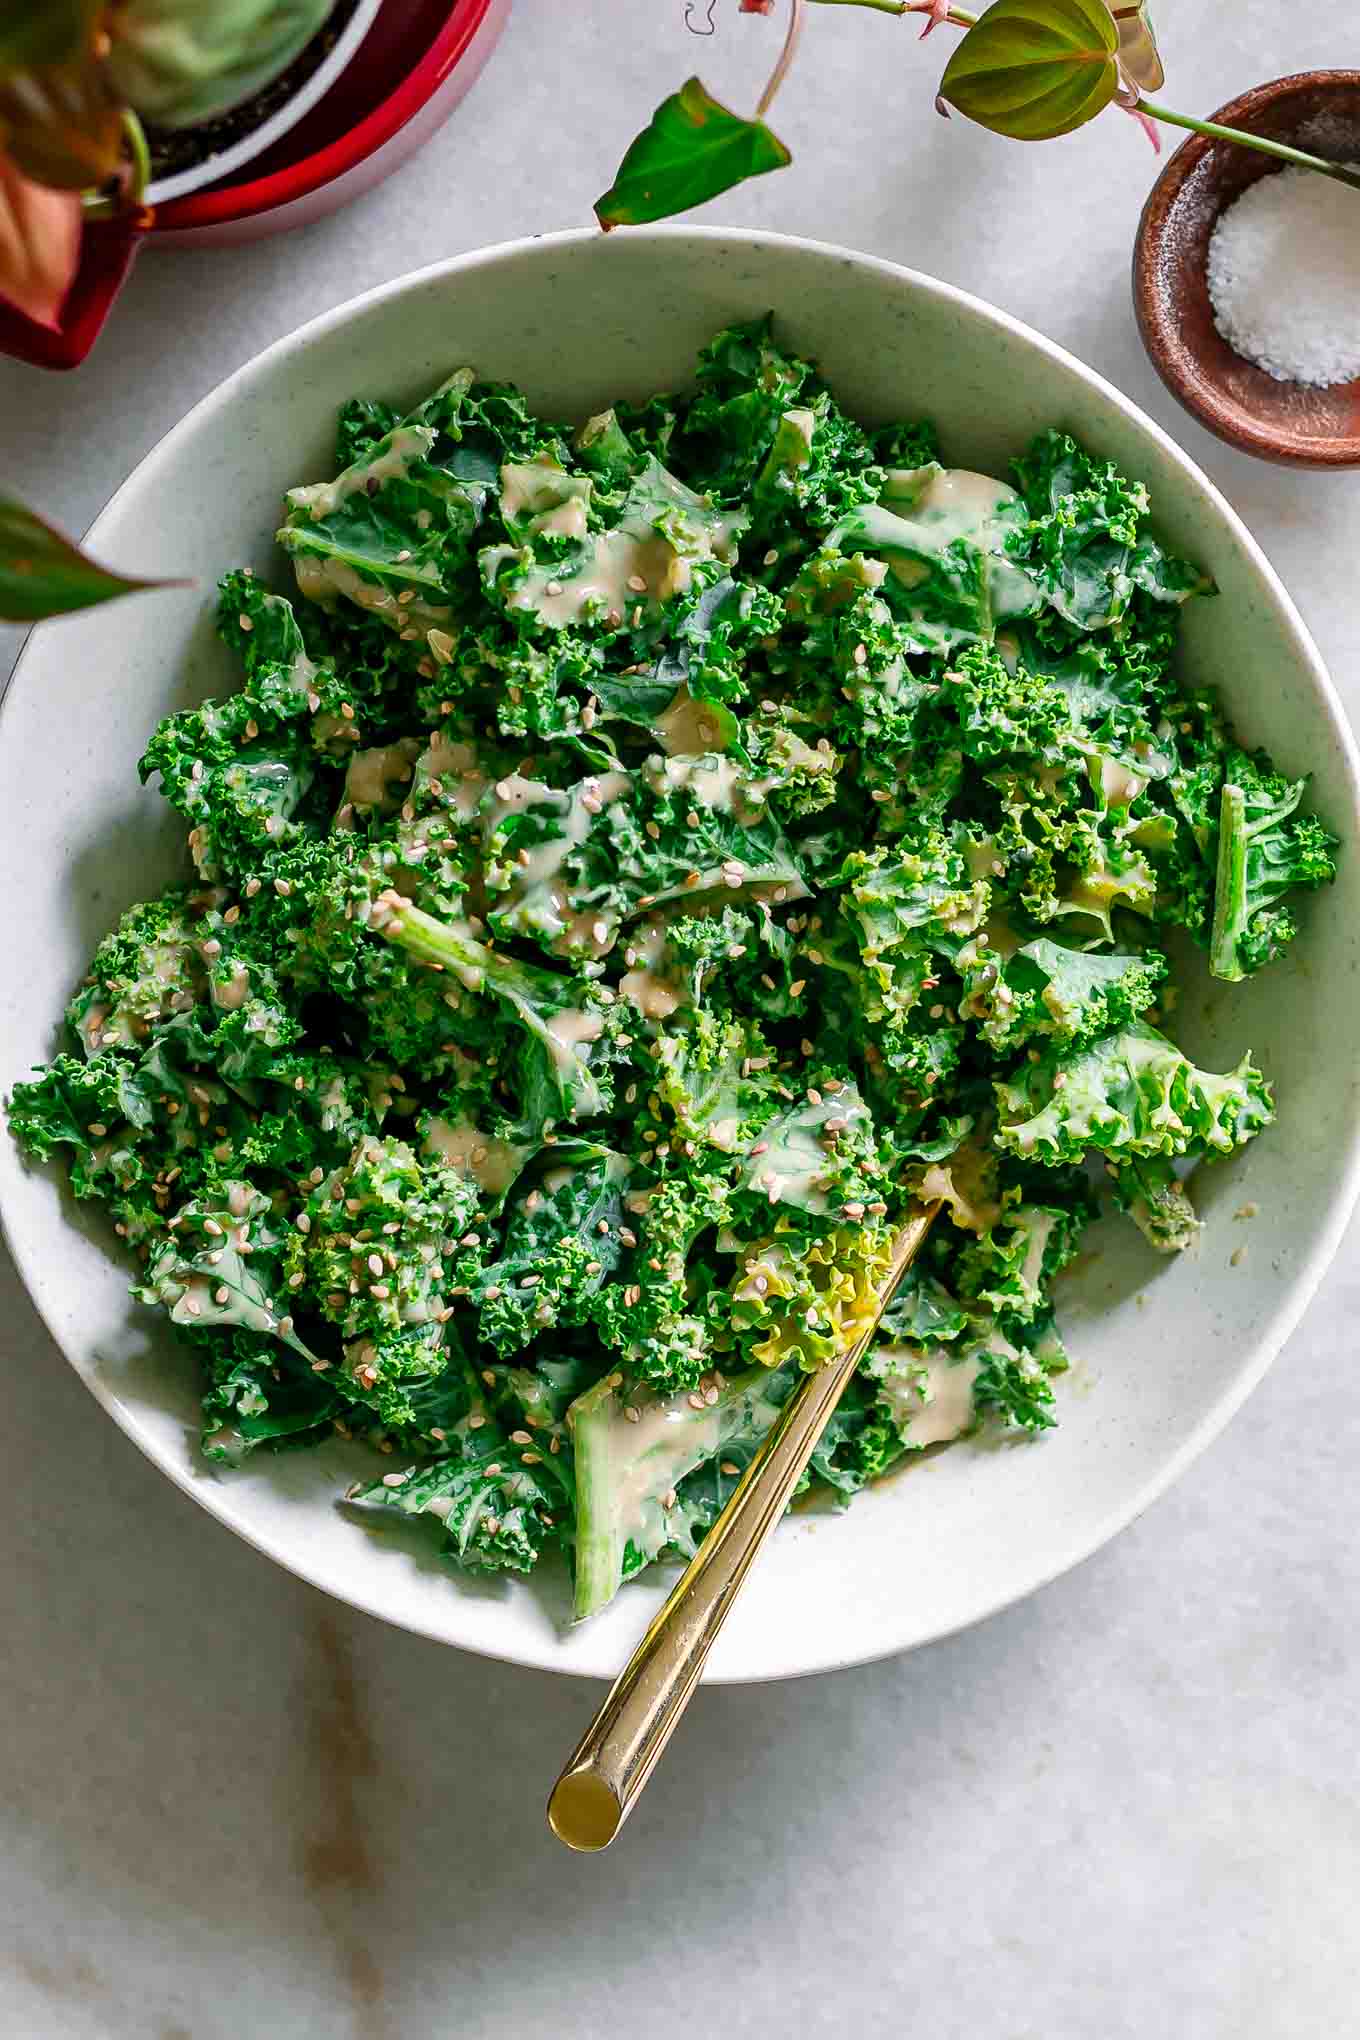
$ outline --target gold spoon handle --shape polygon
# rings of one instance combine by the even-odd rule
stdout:
[[[842,1356],[799,1382],[692,1561],[647,1630],[558,1779],[548,1802],[547,1817],[554,1834],[573,1850],[590,1852],[608,1847],[637,1801],[682,1715],[711,1648],[759,1551],[782,1515],[831,1414],[873,1338],[882,1315],[924,1240],[938,1205],[909,1219],[898,1234],[887,1275],[879,1290],[873,1318]]]

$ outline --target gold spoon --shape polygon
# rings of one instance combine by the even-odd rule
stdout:
[[[647,1631],[560,1775],[548,1802],[547,1817],[552,1831],[571,1849],[588,1853],[608,1847],[637,1801],[683,1713],[709,1653],[754,1560],[780,1518],[837,1403],[873,1339],[881,1317],[924,1240],[940,1205],[934,1204],[908,1219],[898,1234],[887,1274],[878,1292],[872,1318],[841,1356],[799,1382],[699,1549]]]

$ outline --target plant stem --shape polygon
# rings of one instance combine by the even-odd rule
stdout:
[[[129,108],[125,108],[122,115],[124,133],[130,160],[130,174],[126,197],[131,204],[140,205],[151,177],[151,163],[149,146],[138,116]]]
[[[899,16],[911,11],[910,0],[816,0],[816,4],[836,4],[857,5],[877,11],[887,12]]]
[[[150,153],[144,132],[135,113],[125,107],[122,114],[124,150],[116,187],[111,191],[107,188],[82,194],[83,214],[86,220],[105,220],[143,208],[145,191],[151,175]]]
[[[759,99],[754,118],[759,121],[764,118],[792,64],[802,30],[804,0],[791,0],[790,18],[783,46],[774,69]]]
[[[1259,135],[1182,115],[1140,96],[1134,103],[1133,110],[1166,124],[1214,139],[1235,143],[1329,177],[1360,190],[1360,173],[1338,163],[1309,154],[1290,145]]]
[[[859,6],[900,16],[910,13],[931,13],[933,8],[933,0],[815,0],[815,4],[839,4]],[[950,6],[944,17],[953,25],[966,28],[975,25],[978,17],[962,8]]]

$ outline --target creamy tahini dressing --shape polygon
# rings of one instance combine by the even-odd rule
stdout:
[[[1030,1291],[1037,1291],[1041,1279],[1046,1251],[1056,1223],[1056,1215],[1042,1208],[1022,1207],[1016,1215],[1017,1220],[1026,1222],[1029,1234],[1029,1242],[1020,1274],[1023,1283]]]
[[[878,1399],[886,1408],[907,1443],[919,1447],[958,1438],[975,1420],[974,1385],[981,1361],[977,1353],[954,1360],[945,1349],[903,1345],[879,1347],[875,1357],[876,1365],[886,1363],[890,1371],[878,1381]]]
[[[602,1012],[594,1009],[572,1009],[568,1008],[554,1015],[547,1025],[550,1051],[559,1073],[564,1073],[580,1060],[579,1049],[595,1041],[603,1031],[604,1019]]]
[[[710,704],[695,700],[682,684],[664,712],[656,718],[654,727],[668,756],[709,753],[725,748],[721,741],[722,733]]]
[[[427,787],[431,781],[439,781],[442,802],[462,819],[468,819],[476,812],[489,782],[483,774],[475,747],[471,742],[450,739],[443,730],[436,730],[416,763],[415,776],[417,787]]]
[[[659,1498],[677,1486],[689,1471],[718,1452],[722,1442],[722,1422],[717,1405],[698,1413],[685,1402],[642,1405],[636,1424],[620,1416],[616,1430],[611,1421],[610,1442],[622,1448],[610,1455],[620,1524],[627,1537],[635,1526],[644,1533],[646,1506],[659,1507]]]
[[[506,522],[516,522],[528,516],[530,531],[539,534],[557,533],[582,543],[588,535],[588,516],[592,487],[588,478],[572,476],[546,464],[506,465],[501,467],[501,510]]]
[[[827,1123],[835,1120],[847,1131],[869,1121],[868,1107],[853,1088],[846,1084],[839,1093],[823,1095],[818,1103],[806,1102],[797,1111],[770,1123],[763,1131],[764,1153],[749,1157],[746,1166],[747,1187],[766,1193],[771,1203],[785,1201],[817,1214],[829,1208],[823,1181],[829,1166]]]
[[[291,507],[306,510],[314,522],[330,516],[355,494],[370,493],[370,483],[376,483],[380,487],[390,480],[405,477],[414,463],[427,457],[435,442],[436,432],[427,426],[409,424],[396,427],[381,451],[371,458],[351,466],[330,482],[296,487],[287,492],[287,500]]]
[[[425,1146],[446,1164],[477,1184],[478,1188],[492,1196],[501,1196],[518,1174],[527,1151],[485,1134],[467,1120],[452,1121],[436,1116],[429,1121],[425,1131]]]
[[[1099,785],[1101,793],[1110,806],[1125,806],[1131,804],[1145,790],[1148,780],[1114,759],[1102,755],[1099,761]]]
[[[293,554],[296,580],[301,595],[325,607],[332,608],[338,595],[379,616],[399,632],[411,628],[418,632],[449,623],[453,615],[450,607],[431,604],[418,597],[409,603],[400,604],[396,595],[380,583],[366,578],[349,563],[331,556],[300,550]]]
[[[227,981],[213,981],[210,986],[211,1001],[221,1010],[230,1011],[238,1010],[244,1003],[249,993],[250,982],[249,971],[245,965],[239,963]]]
[[[660,967],[666,952],[666,931],[663,921],[652,919],[641,924],[629,939],[629,953],[637,959],[620,980],[618,994],[633,1004],[644,1017],[656,1020],[666,1020],[686,1002],[686,990],[683,980],[671,976]]]
[[[1020,501],[1018,492],[1006,482],[974,471],[937,468],[890,474],[884,502],[909,525],[916,527],[920,552],[928,556],[942,553],[953,542],[962,538],[990,556],[989,589],[992,614],[997,620],[1029,614],[1037,605],[1036,588],[1026,575],[1003,555],[1005,526],[997,513]],[[889,570],[909,589],[928,579],[929,569],[922,561],[900,556],[889,559]]]
[[[563,625],[579,620],[591,604],[620,621],[628,611],[649,599],[664,601],[689,589],[692,581],[692,564],[659,535],[641,538],[617,528],[602,534],[577,572],[572,575],[566,564],[533,567],[507,597],[508,607],[533,610],[547,622]]]
[[[938,1201],[948,1205],[954,1224],[981,1234],[989,1230],[1001,1217],[1001,1208],[991,1189],[991,1159],[980,1149],[965,1140],[946,1164],[932,1163],[922,1178],[919,1195],[923,1203]]]
[[[642,769],[643,778],[654,793],[661,795],[673,791],[682,791],[696,804],[716,811],[734,813],[741,819],[750,819],[762,812],[765,787],[762,783],[749,781],[734,760],[721,755],[674,755],[664,759],[658,754],[646,759]]]
[[[347,767],[343,799],[356,808],[386,813],[395,812],[406,796],[405,790],[412,778],[415,764],[422,751],[420,739],[401,738],[390,745],[371,748],[354,753]]]
[[[693,561],[656,530],[645,509],[638,505],[617,526],[598,535],[581,561],[536,564],[505,597],[510,608],[531,609],[547,622],[562,625],[576,621],[593,606],[618,623],[641,603],[662,602],[688,591],[693,583]],[[679,508],[698,513],[692,557],[731,560],[741,520],[713,517],[703,499],[654,463],[650,477],[657,494]]]

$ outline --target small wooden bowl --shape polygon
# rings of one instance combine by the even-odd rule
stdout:
[[[1216,220],[1248,187],[1281,167],[1276,160],[1245,147],[1194,135],[1177,150],[1148,197],[1135,243],[1132,285],[1139,328],[1150,358],[1170,390],[1210,431],[1245,452],[1279,463],[1316,469],[1360,467],[1360,378],[1321,389],[1277,380],[1233,351],[1215,326],[1207,285],[1207,251]],[[1258,87],[1219,110],[1213,121],[1262,134],[1333,160],[1360,160],[1360,70],[1319,70],[1290,76]]]

